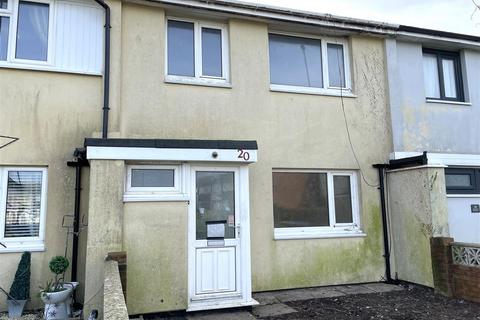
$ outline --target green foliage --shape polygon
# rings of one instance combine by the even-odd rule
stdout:
[[[42,296],[46,293],[58,292],[66,290],[66,288],[60,287],[57,288],[53,280],[48,280],[50,281],[47,281],[45,286],[40,286],[40,296]]]
[[[53,281],[51,280],[47,282],[45,287],[40,287],[40,293],[41,295],[46,293],[57,292],[65,290],[63,287],[63,277],[58,276],[65,273],[69,265],[69,260],[62,256],[55,256],[50,260],[49,265],[51,272],[55,274],[55,280]]]
[[[9,296],[16,300],[28,300],[30,292],[30,274],[31,260],[31,256],[30,252],[24,252],[19,263],[12,286],[11,285]]]
[[[66,271],[69,265],[69,263],[68,259],[62,256],[57,256],[52,258],[49,264],[49,267],[52,272],[57,275],[62,274]]]

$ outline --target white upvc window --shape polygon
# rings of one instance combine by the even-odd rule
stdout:
[[[271,31],[269,35],[270,86],[272,91],[281,91],[318,94],[352,96],[348,42],[346,38],[337,38],[313,36]]]
[[[360,221],[357,173],[353,171],[298,170],[273,170],[273,202],[274,224],[274,239],[326,238],[331,237],[352,237],[365,235],[360,228]]]
[[[129,165],[127,169],[124,199],[125,202],[136,201],[182,201],[186,199],[186,196],[183,170],[181,165]]]
[[[30,1],[16,0],[2,0],[4,9],[0,10],[0,61],[7,61],[19,64],[52,65],[52,53],[54,5],[52,0],[34,0]]]
[[[82,73],[100,75],[102,71],[103,33],[104,18],[102,9],[92,1],[46,0],[0,0],[0,67],[65,72]]]
[[[44,246],[46,208],[47,182],[47,169],[39,167],[0,167],[0,240],[6,247],[0,246],[0,252],[35,251],[44,251]]]
[[[217,23],[179,18],[169,17],[166,22],[165,81],[170,82],[192,84],[224,86],[229,86],[229,59],[228,30],[227,25]]]

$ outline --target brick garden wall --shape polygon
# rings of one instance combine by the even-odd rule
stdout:
[[[439,237],[431,239],[432,268],[433,272],[435,290],[438,292],[447,296],[468,300],[480,303],[480,266],[472,266],[462,265],[454,262],[452,256],[452,247],[456,245],[453,238]]]

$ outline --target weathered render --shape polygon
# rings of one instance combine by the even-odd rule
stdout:
[[[165,83],[163,77],[165,70],[164,60],[166,11],[161,8],[115,2],[113,14],[122,28],[112,28],[113,37],[121,40],[121,63],[113,59],[113,65],[121,66],[121,71],[113,68],[113,72],[122,76],[113,80],[121,95],[115,98],[121,101],[117,136],[128,138],[142,138],[253,139],[258,141],[260,161],[251,167],[250,177],[252,274],[253,290],[258,291],[310,286],[379,281],[384,277],[378,190],[360,179],[362,230],[368,235],[358,238],[285,240],[273,240],[273,223],[271,177],[273,168],[301,168],[360,169],[354,158],[345,125],[345,116],[351,132],[351,142],[358,156],[363,175],[370,184],[377,185],[376,172],[370,164],[384,162],[391,148],[390,139],[376,139],[390,135],[386,103],[384,44],[382,39],[362,36],[351,36],[349,41],[355,98],[345,98],[314,95],[273,92],[269,90],[268,44],[268,24],[238,19],[228,19],[230,43],[231,88],[222,88]],[[186,292],[181,289],[187,276],[185,267],[178,267],[171,273],[169,263],[179,263],[186,233],[185,204],[126,203],[124,207],[124,249],[129,255],[127,302],[130,313],[141,313],[185,308]],[[140,216],[154,225],[158,223],[157,231],[175,223],[175,237],[147,232],[153,225],[147,227],[134,218]],[[141,298],[147,293],[163,300],[155,301]],[[168,292],[173,286],[179,291],[170,297]],[[155,273],[168,275],[169,282]],[[154,272],[148,266],[154,263],[156,267]]]
[[[66,162],[72,158],[72,146],[82,144],[84,136],[90,135],[100,127],[99,107],[101,103],[101,77],[50,72],[7,69],[1,68],[0,73],[0,92],[2,99],[0,106],[0,134],[18,137],[18,141],[0,150],[0,165],[5,166],[35,166],[48,167],[48,191],[45,242],[45,252],[32,252],[31,300],[26,308],[37,308],[41,306],[41,302],[37,295],[39,286],[44,286],[47,280],[53,279],[53,275],[48,268],[48,262],[54,256],[64,254],[67,230],[62,227],[62,217],[73,213],[73,203],[74,169],[66,167]],[[22,252],[6,253],[1,252],[0,257],[1,270],[0,275],[0,286],[9,289]],[[0,310],[7,308],[3,297],[0,301]],[[71,256],[71,236],[69,236],[68,255]],[[86,213],[87,208],[83,207],[81,212]]]
[[[445,182],[443,167],[415,167],[417,168],[399,169],[387,172],[388,186],[389,220],[392,248],[394,254],[392,258],[394,275],[402,280],[433,287],[433,278],[430,241],[431,237],[443,237],[448,236],[448,216],[446,196],[444,186]]]

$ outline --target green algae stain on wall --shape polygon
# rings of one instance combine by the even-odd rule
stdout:
[[[273,241],[269,257],[269,272],[263,272],[261,277],[254,271],[253,286],[255,291],[318,286],[348,283],[373,282],[381,280],[384,274],[384,264],[381,237],[382,232],[380,210],[378,206],[369,204],[368,209],[363,214],[365,222],[363,231],[368,235],[364,237],[316,239],[288,240],[281,240]]]

